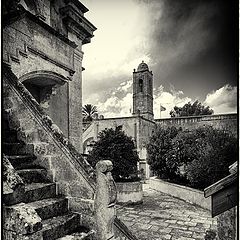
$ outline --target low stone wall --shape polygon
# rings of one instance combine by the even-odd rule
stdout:
[[[175,118],[155,119],[155,122],[162,127],[165,128],[174,126],[174,127],[178,128],[180,127],[185,130],[186,129],[191,130],[201,126],[212,126],[217,129],[220,129],[230,131],[236,138],[238,135],[238,117],[237,113],[233,113],[231,114],[224,114],[196,116],[176,117]]]
[[[204,192],[199,190],[184,186],[171,183],[158,179],[154,178],[150,178],[149,182],[150,184],[150,188],[170,195],[186,201],[187,202],[198,205],[199,206],[206,209],[211,210],[211,198],[205,198],[204,196]]]
[[[120,203],[141,203],[143,199],[143,194],[142,183],[140,182],[129,182],[119,183],[120,182],[116,183],[117,187],[117,202]]]

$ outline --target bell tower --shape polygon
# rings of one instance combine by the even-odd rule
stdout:
[[[139,65],[137,69],[137,72],[134,68],[133,77],[133,115],[140,115],[150,120],[153,120],[153,76],[152,71],[149,71],[148,65],[142,61]]]

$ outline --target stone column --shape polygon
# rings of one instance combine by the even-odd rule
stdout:
[[[68,94],[69,102],[69,131],[68,135],[70,141],[79,152],[82,152],[82,63],[83,53],[80,49],[79,47],[74,50],[74,68],[75,72],[72,78],[72,81],[69,82]]]
[[[116,219],[116,214],[115,205],[117,197],[117,193],[116,186],[111,174],[111,171],[113,168],[112,162],[109,160],[105,160],[103,161],[99,161],[96,165],[96,171],[97,177],[96,179],[97,183],[95,197],[94,206],[94,210],[96,218],[96,223],[97,235],[99,240],[108,240],[114,238],[113,225],[115,217]]]

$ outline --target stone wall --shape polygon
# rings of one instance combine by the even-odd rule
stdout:
[[[237,220],[238,222],[237,209],[239,207],[235,207],[217,216],[217,221],[218,239],[221,240],[234,240],[238,239],[237,236],[237,229],[238,225]]]
[[[153,178],[149,179],[150,188],[162,192],[181,199],[192,204],[195,204],[201,207],[206,209],[211,210],[211,198],[205,198],[204,196],[204,192],[199,190],[184,186],[172,183],[166,182],[162,180]]]
[[[93,177],[93,170],[90,165],[86,162],[76,150],[63,135],[59,128],[55,125],[49,117],[45,115],[35,100],[25,88],[10,71],[7,66],[4,70],[3,81],[4,79],[4,98],[3,107],[11,120],[10,127],[19,130],[19,139],[26,143],[26,152],[37,156],[36,163],[37,164],[47,169],[49,178],[53,181],[58,183],[58,192],[68,197],[71,206],[75,206],[74,202],[79,202],[82,198],[93,199],[95,188],[95,183]]]
[[[3,61],[11,66],[12,70],[19,80],[26,81],[25,76],[34,72],[45,71],[61,75],[65,81],[56,89],[45,98],[44,104],[47,114],[55,121],[77,149],[82,152],[82,115],[81,111],[82,97],[82,57],[83,59],[82,45],[89,42],[96,28],[84,17],[84,13],[89,10],[79,2],[74,0],[66,1],[62,0],[56,1],[42,0],[38,0],[21,1],[20,5],[16,6],[15,0],[9,0],[8,4],[15,7],[8,9],[7,4],[3,5],[9,10],[4,12],[3,45]],[[26,80],[31,80],[31,86],[36,87],[39,92],[47,86],[56,86],[46,77],[38,78],[38,82],[31,78]]]
[[[172,118],[158,119],[155,120],[156,123],[165,128],[173,126],[178,127],[176,128],[181,127],[184,129],[189,129],[189,130],[197,128],[197,127],[206,125],[209,126],[213,126],[214,128],[223,129],[231,132],[236,136],[237,136],[238,126],[238,117],[237,113],[232,113],[234,114],[221,114],[217,115],[201,116],[181,117]]]
[[[116,183],[117,187],[117,202],[120,203],[142,203],[143,199],[143,194],[142,183],[140,182],[124,182],[122,183],[118,182]]]
[[[122,129],[128,136],[132,137],[135,142],[141,159],[145,159],[146,157],[146,153],[145,148],[150,136],[151,136],[153,130],[155,125],[154,122],[153,122],[142,117],[138,116],[137,117],[133,116],[134,117],[127,117],[113,118],[101,119],[93,120],[93,121],[90,126],[89,125],[83,133],[83,145],[90,139],[95,139],[93,140],[97,141],[98,133],[106,129],[111,128],[115,129],[117,127],[122,125]]]

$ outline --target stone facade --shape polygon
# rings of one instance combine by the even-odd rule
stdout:
[[[33,1],[20,1],[12,0],[3,5],[4,20],[3,23],[3,61],[11,66],[13,72],[31,93],[48,114],[70,140],[79,151],[81,151],[82,123],[81,109],[82,99],[82,57],[83,59],[82,45],[89,42],[96,28],[84,17],[84,13],[89,10],[77,0],[67,1],[61,0],[59,1],[41,0]]]
[[[225,130],[230,132],[235,136],[237,137],[238,124],[238,120],[236,112],[232,114],[220,114],[216,115],[200,116],[180,117],[172,118],[160,119],[156,119],[155,121],[157,125],[158,123],[161,127],[165,128],[173,126],[178,128],[180,127],[185,130],[186,129],[191,130],[201,126],[212,126],[215,128]]]
[[[221,240],[234,240],[238,239],[237,235],[238,219],[237,208],[239,207],[235,207],[231,209],[227,211],[226,211],[221,214],[217,216],[217,221],[218,239]]]
[[[122,126],[123,131],[135,141],[136,146],[140,159],[139,168],[144,170],[146,178],[149,178],[150,174],[149,167],[146,162],[147,156],[146,146],[157,125],[159,125],[164,128],[173,126],[179,128],[191,130],[200,126],[209,125],[219,129],[223,129],[230,132],[237,137],[237,131],[238,127],[237,122],[237,114],[225,114],[205,116],[179,117],[175,118],[157,119],[153,120],[153,75],[146,63],[141,62],[136,71],[134,68],[133,77],[133,117],[124,117],[100,119],[95,119],[84,129],[83,136],[83,153],[87,154],[98,137],[98,133],[107,128],[114,128],[118,126]]]
[[[137,69],[137,72],[134,68],[133,77],[133,115],[140,115],[147,119],[153,120],[153,75],[151,71],[149,71],[148,65],[142,61],[139,65]]]
[[[98,139],[98,133],[108,128],[112,128],[114,129],[119,126],[122,126],[122,129],[127,135],[132,137],[136,145],[136,148],[138,152],[140,160],[141,160],[139,164],[139,169],[144,168],[147,179],[150,173],[148,167],[146,167],[146,146],[151,135],[155,127],[155,123],[152,121],[147,119],[140,115],[136,116],[119,118],[97,119],[92,122],[90,126],[87,127],[83,133],[83,150],[86,155],[91,149],[92,143]]]

